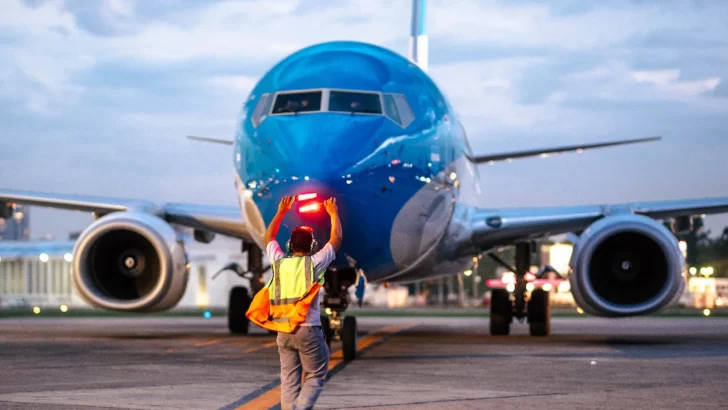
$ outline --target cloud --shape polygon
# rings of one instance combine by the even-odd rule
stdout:
[[[233,203],[231,154],[226,148],[189,142],[183,136],[193,134],[227,138],[233,135],[241,105],[259,77],[288,53],[315,43],[332,40],[356,40],[374,43],[407,54],[411,0],[324,1],[286,0],[205,1],[181,0],[30,1],[6,0],[0,18],[0,156],[4,169],[24,170],[8,176],[2,173],[2,186],[167,199]],[[600,177],[631,181],[629,192],[651,191],[656,195],[669,184],[647,185],[661,174],[684,182],[676,172],[697,176],[696,170],[667,166],[686,161],[677,157],[697,140],[710,147],[694,150],[702,155],[728,147],[719,137],[728,126],[728,25],[728,6],[720,2],[643,2],[624,0],[600,2],[530,0],[526,1],[429,0],[427,30],[430,37],[430,73],[464,120],[473,149],[485,152],[660,134],[669,142],[656,148],[613,151],[547,163],[518,163],[493,172],[500,180],[489,188],[498,190],[536,173],[558,179],[559,193],[571,185],[580,189],[577,199],[626,199],[617,185],[603,189],[587,180]],[[567,167],[584,166],[584,158],[600,166],[577,177]],[[648,165],[638,157],[653,150],[661,157]],[[708,188],[698,184],[693,194],[706,197]],[[634,165],[615,166],[621,158],[630,158]],[[547,198],[546,185],[531,187]],[[645,167],[643,180],[629,174]],[[503,195],[516,205],[523,197]]]

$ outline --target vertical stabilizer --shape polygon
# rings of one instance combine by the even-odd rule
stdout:
[[[425,0],[413,0],[412,17],[410,44],[410,52],[409,59],[418,65],[423,71],[427,72],[428,68],[428,38],[425,32]]]

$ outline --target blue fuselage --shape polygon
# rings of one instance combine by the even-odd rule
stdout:
[[[408,272],[431,270],[436,265],[433,258],[442,258],[444,241],[463,190],[476,189],[477,173],[466,157],[468,147],[464,131],[445,98],[427,74],[404,57],[374,45],[350,42],[332,42],[309,47],[287,57],[266,73],[254,88],[244,105],[235,141],[234,161],[242,191],[253,202],[264,226],[271,221],[282,197],[315,192],[319,201],[336,196],[343,229],[343,242],[333,266],[340,268],[356,266],[364,270],[369,280],[396,279]],[[324,111],[318,112],[297,112],[274,115],[269,105],[262,116],[254,112],[262,96],[291,91],[320,89],[387,93],[405,96],[414,117],[405,126],[381,115]],[[307,225],[314,228],[316,238],[321,245],[329,238],[330,222],[326,212],[301,213],[295,205],[284,219],[278,239],[283,245],[296,225]]]

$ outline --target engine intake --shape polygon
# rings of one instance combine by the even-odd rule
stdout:
[[[177,239],[177,234],[164,220],[152,215],[133,212],[120,212],[107,215],[99,219],[86,229],[77,241],[74,251],[73,281],[81,296],[93,305],[112,310],[146,312],[151,312],[169,309],[178,303],[184,293],[188,277],[187,264],[183,243]]]
[[[628,316],[646,314],[657,311],[678,300],[684,288],[684,261],[675,236],[661,224],[650,218],[640,215],[629,214],[606,217],[594,223],[583,233],[574,249],[570,263],[573,272],[569,277],[573,295],[577,304],[591,314],[602,316]]]

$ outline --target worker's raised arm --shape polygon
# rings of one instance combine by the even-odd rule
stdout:
[[[328,243],[333,247],[335,251],[338,251],[341,245],[342,241],[342,230],[341,225],[338,214],[338,210],[335,198],[330,198],[324,202],[324,206],[331,219],[331,231],[330,238]]]
[[[265,243],[266,247],[271,241],[275,240],[284,216],[288,210],[290,210],[294,201],[295,201],[295,197],[283,197],[279,205],[278,211],[269,225],[266,231],[265,238]]]

